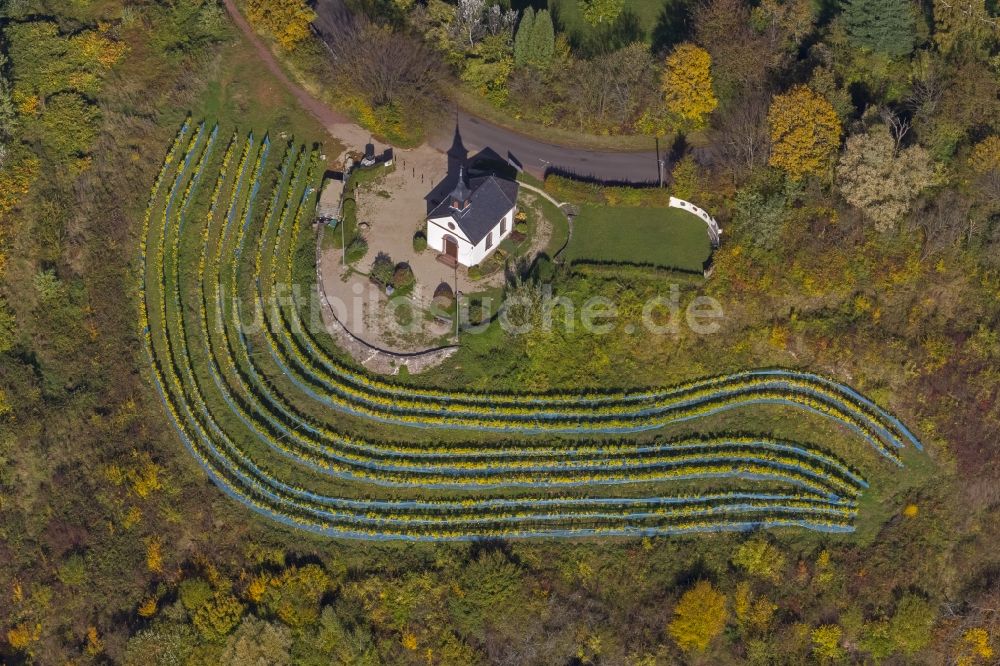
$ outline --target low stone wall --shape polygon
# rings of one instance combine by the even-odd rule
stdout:
[[[322,317],[326,328],[338,346],[347,352],[358,363],[369,370],[383,374],[397,374],[403,365],[409,372],[415,374],[439,364],[459,350],[457,345],[452,345],[411,353],[394,352],[376,347],[351,333],[337,317],[326,294],[321,273],[320,253],[322,245],[323,225],[317,232],[316,251],[316,280],[318,293],[322,304]]]

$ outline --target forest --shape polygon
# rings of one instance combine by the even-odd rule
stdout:
[[[469,392],[633,391],[773,366],[837,377],[898,416],[924,444],[895,467],[840,424],[763,407],[723,414],[675,435],[701,438],[717,432],[814,443],[813,455],[843,461],[836,484],[858,486],[856,530],[847,534],[796,530],[544,540],[490,537],[461,544],[333,539],[263,519],[223,493],[185,448],[156,389],[146,344],[160,330],[181,334],[150,342],[157,359],[208,358],[200,344],[226,349],[226,328],[200,335],[199,289],[188,287],[139,327],[137,313],[162,292],[142,283],[154,186],[174,179],[179,163],[164,158],[190,152],[189,174],[258,172],[266,183],[247,229],[265,239],[264,218],[286,186],[302,194],[319,175],[318,155],[342,148],[263,68],[222,5],[213,0],[9,0],[0,7],[0,663],[7,664],[923,664],[988,665],[1000,655],[1000,492],[1000,33],[997,3],[972,0],[551,1],[548,5],[464,0],[352,0],[349,21],[328,23],[327,2],[253,0],[237,3],[295,80],[381,138],[402,145],[420,144],[454,105],[525,133],[590,147],[647,148],[655,136],[672,148],[667,192],[712,210],[726,231],[707,280],[638,267],[553,265],[510,288],[533,300],[547,287],[578,303],[596,295],[615,299],[624,315],[606,335],[579,330],[469,336],[451,363],[398,381],[408,393],[460,387]],[[644,301],[677,281],[684,299],[711,295],[725,308],[720,334],[628,332]],[[201,233],[164,235],[180,249],[156,269],[179,284],[194,284],[200,270],[250,291],[251,251],[235,261],[198,263]],[[548,176],[544,189],[581,206],[618,201],[645,207],[660,191],[604,187]],[[312,286],[311,234],[283,240],[295,281]],[[195,211],[231,206],[208,177],[191,188]],[[182,392],[213,381],[206,369],[189,376],[178,363]],[[347,364],[327,338],[313,340],[318,358]],[[251,361],[235,354],[222,379],[236,382]],[[402,425],[365,430],[371,438],[400,438]],[[334,417],[337,426],[364,428],[357,419]],[[195,215],[212,242],[223,236]]]

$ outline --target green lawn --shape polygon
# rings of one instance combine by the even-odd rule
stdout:
[[[675,208],[618,208],[584,205],[574,221],[573,234],[566,256],[572,261],[587,260],[594,261],[652,265],[689,271],[701,271],[705,260],[710,256],[711,248],[705,223],[692,214]]]

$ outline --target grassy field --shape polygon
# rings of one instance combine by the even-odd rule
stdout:
[[[548,7],[553,16],[557,30],[565,32],[574,48],[586,52],[600,50],[601,43],[620,43],[624,45],[635,40],[649,42],[656,51],[683,39],[684,27],[677,18],[685,15],[685,0],[625,0],[622,14],[612,24],[601,27],[593,27],[585,21],[578,0],[549,0]]]
[[[636,264],[646,264],[689,271],[701,271],[704,263],[710,253],[710,245],[704,222],[683,210],[668,208],[615,208],[585,205],[574,222],[573,237],[567,251],[567,257],[572,261],[584,260]]]

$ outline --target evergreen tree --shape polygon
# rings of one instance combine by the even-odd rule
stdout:
[[[535,19],[534,9],[529,6],[524,12],[519,23],[514,40],[514,53],[515,65],[519,66],[523,66],[527,63],[528,49],[528,45],[530,41]]]
[[[554,29],[550,14],[547,10],[540,10],[535,16],[527,48],[527,64],[540,68],[546,68],[550,65],[554,51]]]
[[[857,46],[886,54],[893,57],[901,57],[909,55],[914,48],[915,36],[915,27],[913,9],[909,0],[846,0],[844,11],[844,18],[850,41]]]

